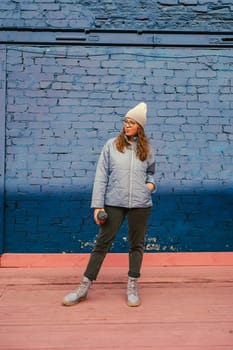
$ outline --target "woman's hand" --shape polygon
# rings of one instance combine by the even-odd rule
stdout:
[[[97,216],[99,215],[97,214],[101,211],[104,211],[104,208],[95,208],[94,211],[94,220],[98,226],[99,225],[101,224],[101,223]]]
[[[147,186],[150,191],[153,192],[155,189],[155,185],[153,183],[149,182],[145,184],[147,185]]]

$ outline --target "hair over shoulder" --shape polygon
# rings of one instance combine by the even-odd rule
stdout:
[[[149,155],[150,150],[149,143],[148,139],[143,128],[140,125],[138,129],[137,149],[136,153],[138,158],[142,161],[146,160]],[[118,136],[115,141],[116,147],[119,152],[124,153],[125,149],[130,146],[129,145],[125,137],[124,130],[122,130],[122,131]]]

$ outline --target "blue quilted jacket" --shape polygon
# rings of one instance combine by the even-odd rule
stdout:
[[[91,206],[93,208],[103,208],[104,205],[115,206],[130,208],[144,208],[152,206],[151,192],[148,188],[146,184],[148,182],[155,184],[154,180],[155,166],[154,152],[151,149],[149,157],[144,161],[139,160],[136,156],[136,140],[122,153],[117,150],[114,137],[106,142],[99,158],[94,182]]]

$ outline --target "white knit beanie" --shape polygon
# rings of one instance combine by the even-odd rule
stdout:
[[[134,107],[135,108],[130,109],[126,114],[124,119],[129,118],[133,119],[134,120],[144,128],[146,123],[147,106],[146,103],[142,102],[138,104]]]

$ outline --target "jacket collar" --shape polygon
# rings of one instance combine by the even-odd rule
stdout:
[[[124,136],[126,141],[129,145],[136,144],[138,139],[138,137],[136,136],[134,136],[133,141],[129,141],[129,139],[125,134]]]

